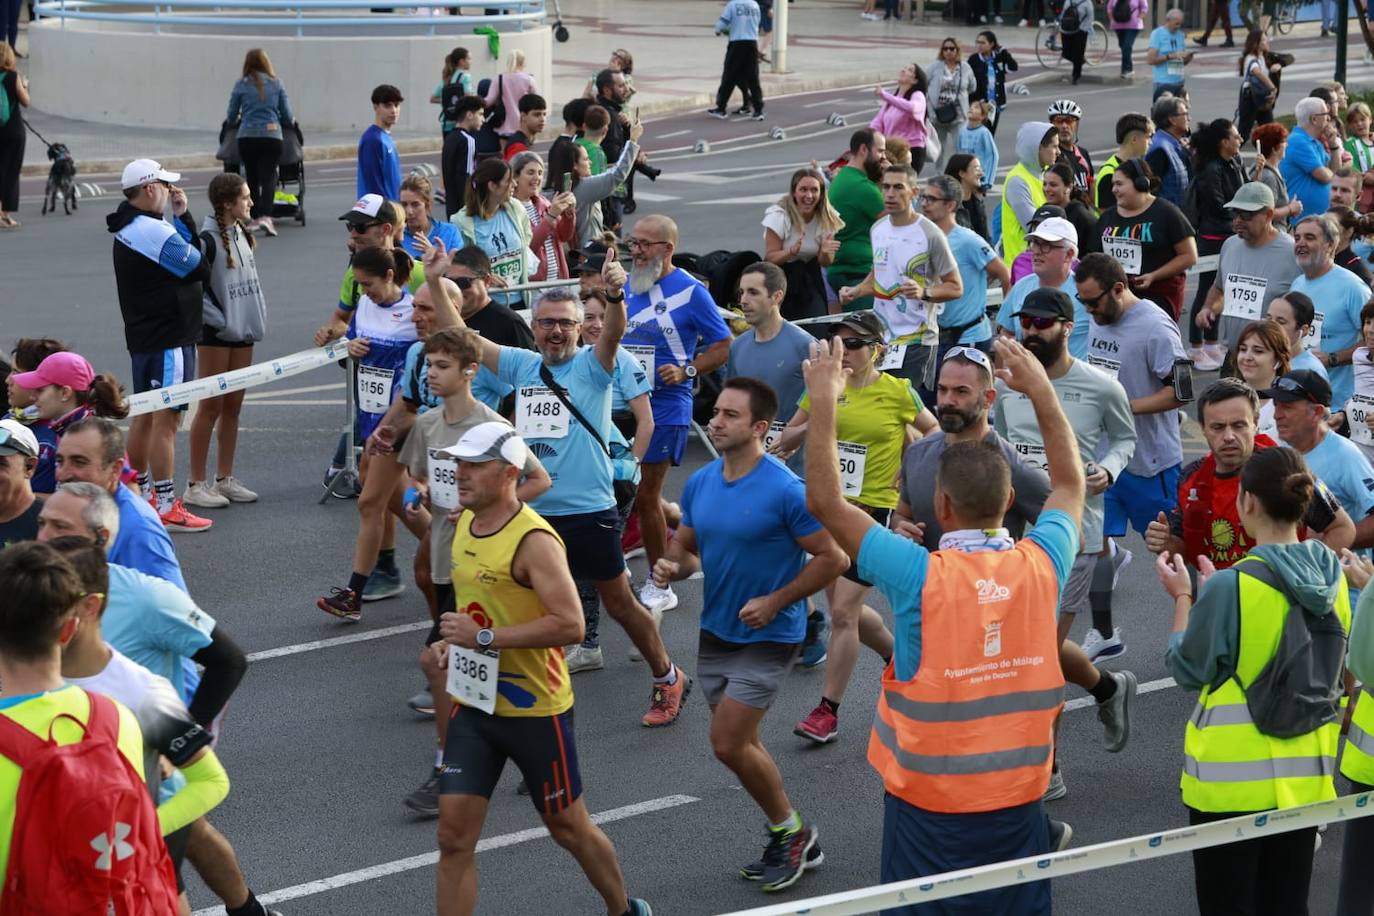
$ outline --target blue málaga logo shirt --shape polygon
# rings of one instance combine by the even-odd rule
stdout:
[[[685,367],[700,349],[730,338],[731,334],[718,312],[717,306],[707,288],[685,271],[678,268],[643,294],[626,293],[628,324],[622,345],[627,348],[654,346],[656,352],[651,402],[655,424],[685,426],[691,423],[693,381],[667,386],[657,374],[657,370],[666,365]]]

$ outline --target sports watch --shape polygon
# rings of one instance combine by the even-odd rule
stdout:
[[[684,372],[687,379],[693,379],[697,377],[698,371],[696,367],[689,363],[684,368]]]
[[[492,644],[494,640],[494,633],[492,629],[488,628],[479,629],[475,637],[475,641],[480,648],[489,648]]]

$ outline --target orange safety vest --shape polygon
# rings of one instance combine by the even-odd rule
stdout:
[[[1008,808],[1039,800],[1048,785],[1053,759],[1053,724],[1062,706],[1065,682],[1059,662],[1056,611],[1059,600],[1059,584],[1050,557],[1032,541],[1021,541],[1011,550],[991,552],[938,551],[931,554],[921,605],[921,660],[914,680],[898,680],[891,662],[885,670],[867,755],[889,793],[919,808],[943,813],[974,813]]]

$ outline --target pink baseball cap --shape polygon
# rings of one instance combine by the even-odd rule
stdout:
[[[35,370],[14,375],[10,378],[17,386],[30,390],[38,390],[49,385],[68,386],[77,391],[85,391],[90,388],[95,377],[94,369],[85,358],[74,352],[65,351],[52,354],[45,358]]]

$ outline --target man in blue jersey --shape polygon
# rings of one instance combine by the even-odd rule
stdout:
[[[823,860],[814,826],[804,823],[786,794],[778,767],[761,743],[758,728],[799,655],[806,632],[806,598],[824,588],[849,566],[847,557],[806,508],[805,486],[781,461],[764,453],[764,439],[779,406],[775,391],[758,379],[741,376],[728,379],[717,399],[708,432],[721,457],[690,476],[682,496],[683,519],[665,557],[653,567],[654,580],[663,587],[700,569],[705,575],[697,676],[712,711],[710,738],[715,757],[730,768],[768,819],[768,840],[761,861],[741,868],[741,877],[760,882],[764,891],[781,891]]]
[[[661,505],[662,488],[670,466],[680,465],[692,421],[693,391],[697,377],[723,366],[729,357],[731,336],[708,289],[685,271],[673,266],[672,257],[678,241],[678,226],[667,216],[653,215],[640,219],[627,238],[631,259],[624,345],[655,381],[650,397],[655,427],[651,442],[642,462],[642,477],[636,498],[636,510],[650,569],[664,555],[667,541],[666,523]],[[678,604],[672,588],[661,588],[651,580],[645,583],[639,598],[652,612],[668,611]]]
[[[371,100],[374,111],[374,123],[365,130],[358,143],[357,158],[356,194],[360,198],[368,194],[377,194],[389,201],[399,200],[400,186],[402,178],[397,150],[390,133],[399,117],[400,106],[404,100],[400,90],[390,84],[381,84],[373,90]]]

